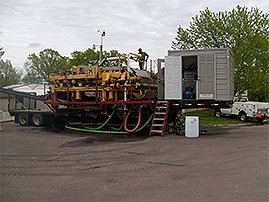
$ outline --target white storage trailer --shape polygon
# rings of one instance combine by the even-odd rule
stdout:
[[[222,101],[229,101],[233,100],[234,94],[234,77],[233,58],[229,49],[220,48],[220,49],[189,50],[184,51],[174,50],[168,50],[168,56],[165,57],[164,80],[160,70],[158,86],[164,86],[164,92],[159,91],[158,98],[168,100],[182,100],[186,99],[191,100],[198,100],[205,101],[209,100]]]

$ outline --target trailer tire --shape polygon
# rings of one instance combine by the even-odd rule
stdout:
[[[239,115],[240,120],[243,122],[245,122],[247,119],[246,113],[244,112],[240,112]]]
[[[33,114],[32,118],[32,122],[34,126],[42,126],[44,123],[44,116],[43,118],[42,114],[38,113],[34,113],[36,114]]]
[[[18,121],[21,126],[27,126],[29,121],[28,116],[28,114],[24,112],[20,113],[19,113],[18,117]]]
[[[221,111],[218,109],[217,108],[214,112],[215,117],[220,118],[222,115]]]

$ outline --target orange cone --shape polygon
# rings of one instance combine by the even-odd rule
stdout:
[[[255,116],[258,118],[261,118],[262,117],[260,111],[257,112],[259,113]]]

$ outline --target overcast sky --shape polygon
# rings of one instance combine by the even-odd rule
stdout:
[[[150,59],[163,58],[171,46],[171,42],[175,38],[177,29],[179,25],[186,27],[194,16],[207,7],[214,12],[219,11],[230,10],[238,5],[252,7],[257,7],[264,12],[269,12],[269,1],[263,0],[131,0],[34,0],[0,0],[0,47],[4,47],[5,53],[3,59],[9,59],[15,67],[22,68],[24,62],[29,54],[36,53],[46,48],[51,48],[58,51],[63,55],[70,56],[70,53],[76,50],[82,51],[93,46],[91,44],[100,44],[100,35],[97,30],[105,30],[107,34],[104,38],[104,47],[107,51],[114,49],[124,53],[132,52],[136,53],[139,46],[150,55]]]

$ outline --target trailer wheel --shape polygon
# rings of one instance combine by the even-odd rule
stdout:
[[[215,117],[220,118],[221,116],[222,115],[220,110],[218,109],[217,109],[214,111]]]
[[[244,112],[240,112],[239,115],[240,120],[243,122],[245,122],[247,119],[246,113]]]
[[[44,124],[44,120],[43,116],[39,113],[35,113],[34,115],[33,113],[32,119],[33,125],[36,126],[42,126]]]
[[[21,126],[25,126],[28,125],[28,114],[23,112],[19,114],[18,117],[18,121]]]

